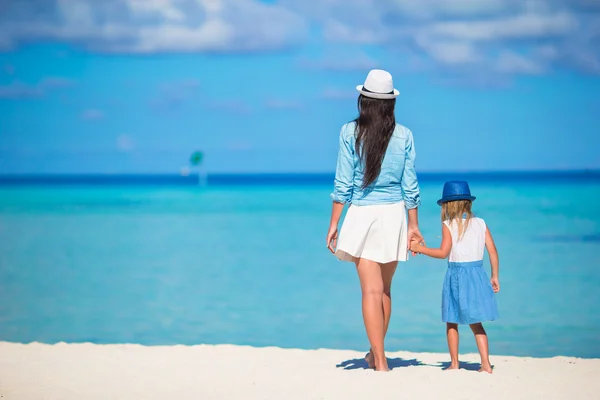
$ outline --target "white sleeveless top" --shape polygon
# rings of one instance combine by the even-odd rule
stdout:
[[[444,221],[444,224],[449,228],[452,238],[452,247],[448,261],[451,262],[467,262],[483,260],[485,246],[486,226],[485,221],[480,218],[474,217],[470,220],[464,235],[459,239],[458,224],[454,221]]]

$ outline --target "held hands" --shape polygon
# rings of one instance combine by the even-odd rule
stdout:
[[[421,246],[426,246],[423,238],[418,227],[408,227],[408,247],[411,251],[414,257],[420,250]],[[330,251],[335,255],[335,250],[337,246],[338,230],[337,225],[332,225],[334,226],[330,226],[326,239],[327,246]]]
[[[425,245],[424,239],[418,227],[416,226],[413,227],[409,226],[408,229],[408,246],[407,246],[411,251],[413,256],[417,255],[418,251],[414,250],[413,247],[413,241],[416,241],[418,245],[419,244]]]
[[[424,243],[419,240],[415,238],[413,238],[410,243],[409,245],[409,249],[412,251],[413,255],[420,253],[422,246],[424,246]]]
[[[490,281],[493,289],[494,293],[496,293],[500,291],[500,287],[499,280],[497,277],[492,277]]]
[[[338,229],[337,226],[330,226],[327,236],[326,240],[328,249],[334,254],[335,254],[335,250],[337,246]]]

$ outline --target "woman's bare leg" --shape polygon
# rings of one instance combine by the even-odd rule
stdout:
[[[392,280],[398,264],[398,262],[392,262],[390,263],[380,264],[383,283],[383,292],[382,303],[384,318],[384,341],[388,329],[391,316],[391,310],[392,306],[391,301],[391,288]],[[370,368],[374,368],[375,366],[371,349],[367,354],[365,359],[367,362]]]
[[[384,339],[387,332],[390,321],[392,307],[391,294],[391,290],[392,280],[398,264],[398,262],[391,262],[393,263],[380,264],[381,268],[381,272],[383,281],[383,301],[384,323]]]
[[[383,294],[384,288],[380,264],[373,261],[360,258],[357,262],[357,270],[361,284],[362,296],[362,309],[364,322],[368,338],[371,346],[376,371],[389,371],[384,349],[384,338],[385,328],[383,306]]]
[[[481,367],[479,372],[485,372],[492,373],[492,369],[489,357],[488,338],[485,330],[481,323],[474,324],[469,325],[475,336],[477,346],[480,354],[481,360]]]
[[[446,369],[450,370],[459,369],[459,361],[458,357],[459,351],[459,341],[458,324],[451,323],[447,323],[447,336],[448,346],[451,358],[451,365]]]

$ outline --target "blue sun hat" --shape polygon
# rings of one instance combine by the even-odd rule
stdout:
[[[465,181],[450,181],[445,183],[443,189],[442,198],[437,201],[437,204],[440,205],[447,202],[459,200],[468,200],[473,201],[477,198],[473,196],[472,197],[468,183]]]

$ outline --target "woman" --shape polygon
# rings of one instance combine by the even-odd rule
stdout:
[[[331,196],[333,201],[331,220],[327,240],[327,247],[341,260],[355,262],[361,285],[363,318],[371,348],[366,357],[369,366],[379,371],[388,371],[384,348],[384,339],[389,323],[391,312],[391,282],[399,260],[406,262],[411,239],[423,240],[418,225],[419,188],[415,170],[415,150],[411,131],[395,122],[395,99],[399,92],[393,86],[392,76],[385,70],[371,70],[363,84],[356,87],[359,92],[358,104],[359,116],[353,121],[344,125],[341,130],[334,191]],[[345,204],[350,204],[340,233],[338,238],[338,224]],[[406,209],[408,209],[408,224],[406,220]]]

